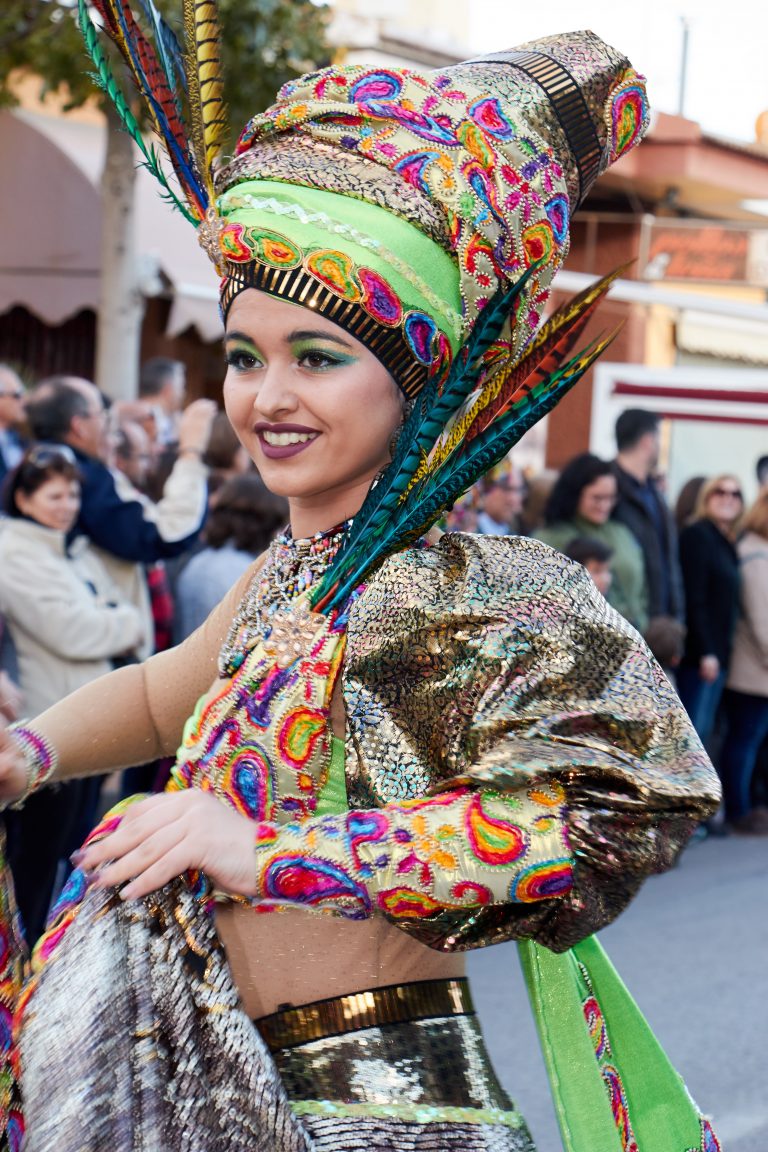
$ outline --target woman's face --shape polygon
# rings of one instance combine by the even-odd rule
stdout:
[[[606,475],[597,478],[582,489],[577,506],[577,513],[583,518],[594,524],[603,524],[609,519],[617,497],[617,487],[615,478],[611,475]]]
[[[743,512],[743,498],[739,480],[731,476],[720,476],[708,496],[705,509],[707,516],[718,524],[728,527],[734,524]]]
[[[224,387],[225,407],[231,424],[270,490],[289,499],[293,534],[298,537],[327,529],[358,512],[375,475],[390,461],[389,445],[403,415],[403,400],[390,374],[365,346],[335,324],[307,309],[280,300],[251,288],[237,295],[228,313],[225,346],[228,369]]]
[[[78,482],[62,476],[53,475],[31,494],[19,490],[15,496],[15,501],[20,513],[48,528],[67,532],[74,526],[80,511],[80,486]]]

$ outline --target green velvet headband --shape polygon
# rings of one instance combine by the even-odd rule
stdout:
[[[411,223],[374,204],[322,190],[270,180],[251,179],[236,184],[216,201],[221,225],[217,242],[228,267],[220,301],[225,318],[234,297],[247,287],[261,289],[293,303],[317,310],[363,342],[389,369],[406,395],[414,394],[437,359],[449,362],[463,339],[458,265],[446,251]]]

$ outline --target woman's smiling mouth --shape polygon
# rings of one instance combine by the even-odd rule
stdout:
[[[255,425],[255,430],[258,436],[262,450],[267,458],[276,459],[292,456],[302,451],[321,434],[315,430],[295,425],[283,424],[272,425],[261,422]]]

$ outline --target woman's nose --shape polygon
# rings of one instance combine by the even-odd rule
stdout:
[[[298,404],[297,396],[286,377],[286,368],[280,365],[270,365],[264,372],[260,379],[259,386],[254,398],[254,408],[266,419],[272,420],[280,413],[295,412]]]

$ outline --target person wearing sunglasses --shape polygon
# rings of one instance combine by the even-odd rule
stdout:
[[[80,480],[74,451],[65,445],[35,444],[23,454],[21,462],[8,476],[4,499],[6,518],[0,522],[0,607],[16,650],[20,685],[27,714],[33,714],[58,702],[71,692],[111,670],[112,659],[135,648],[142,638],[140,616],[134,606],[120,600],[103,567],[82,536],[69,547],[66,540],[80,512]],[[42,931],[53,891],[59,862],[71,851],[71,838],[76,834],[86,781],[65,782],[60,789],[38,793],[23,810],[6,812],[10,865],[14,875],[16,896],[30,947]]]
[[[0,485],[8,472],[18,464],[23,454],[24,446],[17,428],[24,423],[24,400],[25,392],[20,379],[15,371],[8,366],[0,364]]]
[[[702,741],[706,744],[710,736],[726,679],[739,606],[739,560],[735,545],[738,524],[743,511],[743,499],[739,480],[729,473],[708,479],[702,486],[695,509],[693,522],[680,534],[680,553],[685,593],[687,629],[684,654],[676,675],[680,697]]]

